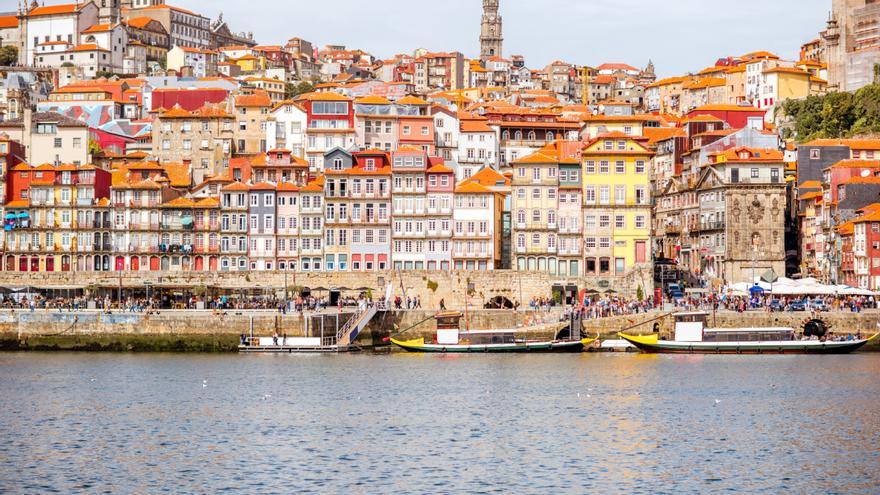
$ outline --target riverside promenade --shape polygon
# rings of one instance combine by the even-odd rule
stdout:
[[[8,350],[74,350],[216,352],[236,351],[241,335],[271,336],[275,333],[292,337],[330,335],[349,318],[352,312],[333,308],[318,312],[292,313],[283,314],[270,310],[229,310],[223,313],[216,313],[210,310],[163,310],[156,314],[123,312],[36,310],[0,310],[0,348]],[[357,344],[364,348],[382,348],[388,345],[385,338],[424,321],[406,332],[407,337],[431,336],[435,328],[432,310],[381,311],[358,338]],[[636,333],[649,333],[656,320],[662,335],[669,335],[672,329],[671,317],[656,319],[666,313],[652,312],[587,320],[583,323],[587,333],[605,338],[615,338],[618,331],[629,329]],[[562,311],[558,308],[550,311],[473,310],[468,313],[468,325],[473,329],[519,328],[526,324],[550,323],[562,319]],[[744,313],[718,311],[710,325],[720,327],[792,327],[798,330],[811,313],[750,311]],[[832,333],[874,335],[880,320],[880,311],[872,310],[859,313],[844,311],[821,313],[820,317],[831,325]],[[524,329],[523,334],[536,338],[553,338],[549,335],[530,334]],[[877,350],[876,342],[869,349]]]

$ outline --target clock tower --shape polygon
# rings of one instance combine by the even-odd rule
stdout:
[[[502,32],[502,19],[498,12],[499,8],[499,0],[483,0],[483,14],[481,20],[481,32],[480,36],[481,54],[481,59],[486,59],[493,56],[502,57],[502,52],[503,39]]]

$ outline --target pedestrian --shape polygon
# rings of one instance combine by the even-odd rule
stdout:
[[[441,298],[440,302],[439,303],[440,311],[446,311],[445,299]]]

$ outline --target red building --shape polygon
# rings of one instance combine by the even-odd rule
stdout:
[[[694,109],[689,112],[686,117],[691,118],[701,115],[710,115],[719,119],[727,123],[731,128],[738,129],[749,127],[761,130],[764,129],[764,118],[766,111],[754,107],[748,106],[721,104],[716,104],[712,105],[705,105]]]
[[[197,110],[209,104],[214,104],[225,102],[229,94],[227,90],[217,88],[195,89],[165,88],[161,88],[152,90],[151,111],[159,109],[170,109],[177,105],[190,112]]]

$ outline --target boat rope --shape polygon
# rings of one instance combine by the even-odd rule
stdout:
[[[663,314],[640,323],[630,326],[619,331],[618,333],[626,332],[634,328],[648,324],[675,314],[675,312],[671,312]]]
[[[74,318],[73,323],[66,329],[60,332],[52,334],[47,334],[39,335],[39,337],[53,337],[63,335],[75,329],[78,322],[78,315],[75,315]]]
[[[422,324],[430,320],[435,318],[435,315],[432,314],[432,315],[410,326],[405,329],[394,334],[389,336],[389,339],[394,338],[405,333],[413,328]]]

